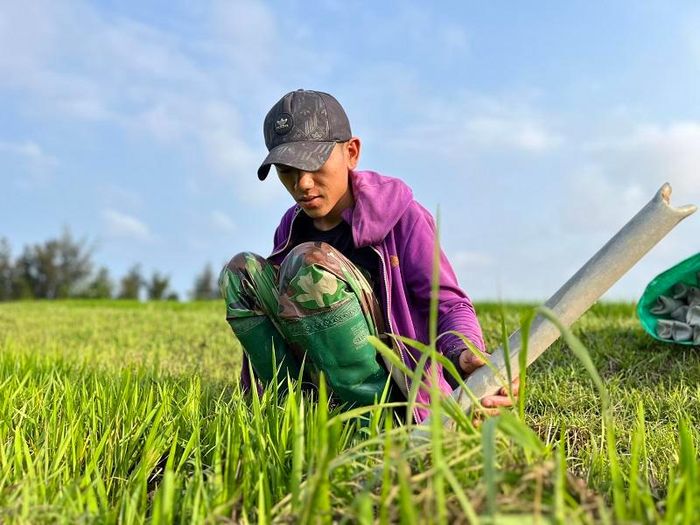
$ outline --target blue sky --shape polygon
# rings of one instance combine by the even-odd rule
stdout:
[[[360,167],[405,179],[420,202],[441,214],[443,244],[465,290],[476,300],[546,299],[668,181],[674,186],[673,205],[700,202],[700,8],[696,2],[339,2],[271,2],[4,2],[0,3],[0,236],[8,237],[14,249],[58,235],[65,226],[95,244],[95,260],[119,277],[134,263],[170,274],[174,288],[184,296],[207,261],[218,267],[239,250],[269,254],[275,225],[291,200],[275,177],[259,183],[255,170],[266,154],[261,129],[265,113],[286,91],[301,88],[329,91],[341,101],[363,146]],[[635,300],[653,275],[700,250],[700,214],[682,223],[605,296],[611,299]]]

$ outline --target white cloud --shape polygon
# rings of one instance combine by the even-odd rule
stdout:
[[[465,121],[461,127],[462,139],[467,145],[492,149],[512,149],[527,152],[538,153],[553,149],[561,143],[561,138],[549,131],[542,122],[529,118],[512,118],[493,116],[477,116]]]
[[[558,213],[564,218],[565,241],[571,245],[568,259],[584,261],[584,255],[590,257],[649,201],[665,182],[669,182],[673,190],[671,205],[677,207],[687,204],[700,204],[700,122],[675,122],[667,125],[649,124],[639,125],[585,143],[576,154],[583,165],[567,180]],[[700,223],[697,216],[691,216],[678,226],[616,284],[604,297],[612,298],[637,299],[654,275],[698,251],[697,240],[700,236]]]
[[[458,269],[468,270],[474,268],[482,268],[491,264],[495,261],[492,256],[484,252],[478,251],[461,251],[456,253],[451,257],[451,261],[455,268]]]
[[[620,172],[620,178],[625,180],[658,181],[663,178],[671,182],[678,192],[690,198],[700,197],[700,122],[677,122],[665,127],[656,125],[641,125],[627,138],[610,141],[608,145],[603,144],[601,150],[604,155],[611,154],[617,157],[614,167]],[[628,170],[623,174],[622,169]],[[638,173],[631,173],[633,169]]]
[[[16,175],[14,182],[17,187],[26,190],[30,190],[44,186],[49,183],[52,178],[52,173],[59,164],[58,159],[54,156],[45,152],[36,142],[29,140],[18,142],[0,141],[0,158],[7,157],[8,166],[17,165]]]
[[[225,213],[219,210],[211,211],[210,217],[210,221],[212,226],[217,230],[223,233],[227,234],[231,234],[237,231],[237,227],[234,221]]]
[[[507,117],[477,114],[473,115],[456,108],[451,114],[408,130],[406,136],[401,137],[401,142],[414,150],[423,150],[449,157],[461,156],[470,153],[495,151],[499,152],[518,151],[534,154],[540,154],[556,148],[562,143],[562,138],[553,132],[541,121],[534,118],[522,117]]]
[[[672,205],[677,206],[689,203],[700,204],[700,122],[677,122],[666,126],[654,125],[638,125],[626,134],[598,139],[582,146],[585,163],[568,181],[568,195],[562,210],[569,226],[581,231],[593,232],[611,223],[621,225],[639,208],[648,201],[664,182],[669,182],[673,188]]]
[[[440,31],[439,34],[443,50],[447,50],[447,52],[457,52],[464,53],[469,51],[469,38],[463,28],[457,25],[449,24]]]
[[[100,185],[99,196],[105,207],[119,206],[134,209],[139,209],[143,207],[144,203],[144,199],[142,195],[132,189],[128,189],[114,184],[103,184],[105,185]]]
[[[264,3],[253,0],[239,0],[235,2],[219,1],[214,2],[211,22],[217,38],[216,43],[219,52],[223,52],[231,61],[236,70],[249,80],[263,80],[276,62],[277,56],[285,50],[280,44],[278,23],[272,11]],[[292,41],[284,44],[293,45]]]
[[[187,125],[182,112],[182,108],[187,106],[182,102],[175,102],[171,100],[164,100],[162,99],[140,113],[134,121],[132,132],[145,132],[151,134],[157,141],[167,144],[171,144],[175,143],[183,138],[185,134]]]
[[[429,3],[416,4],[407,2],[397,2],[387,14],[379,15],[371,9],[358,10],[355,23],[360,27],[367,27],[375,29],[363,32],[362,39],[367,41],[371,47],[382,50],[382,54],[390,53],[405,57],[427,57],[430,61],[445,65],[465,60],[471,51],[470,46],[470,37],[463,24],[455,22],[446,11],[432,9]]]
[[[86,121],[107,121],[141,140],[154,140],[169,147],[186,147],[203,160],[209,169],[200,171],[200,177],[210,179],[205,185],[223,181],[240,191],[240,197],[263,201],[270,198],[270,192],[253,186],[260,153],[250,145],[236,105],[228,94],[244,95],[245,88],[240,81],[247,67],[244,63],[261,65],[260,55],[255,50],[270,47],[265,29],[274,30],[273,16],[262,3],[254,2],[216,4],[213,12],[222,15],[198,21],[207,24],[219,24],[218,40],[190,42],[185,35],[167,32],[129,19],[100,12],[94,7],[81,1],[65,4],[39,2],[30,3],[28,9],[9,9],[0,15],[0,46],[4,51],[0,61],[0,85],[21,89],[28,111],[35,112],[43,118],[57,116]],[[229,71],[236,72],[236,80],[231,80]],[[231,57],[231,48],[241,56]]]
[[[608,231],[612,225],[621,226],[632,210],[640,208],[644,201],[651,198],[652,187],[646,193],[638,184],[626,185],[620,185],[614,180],[598,165],[591,164],[580,168],[568,181],[567,196],[561,200],[561,212],[568,231],[576,233],[589,233],[601,231]]]
[[[111,209],[103,210],[102,214],[108,234],[113,237],[124,238],[141,241],[148,241],[152,240],[152,235],[147,225],[135,217]]]
[[[257,169],[264,158],[265,148],[254,148],[243,138],[244,134],[241,130],[239,112],[231,105],[215,102],[202,105],[198,118],[200,125],[197,137],[209,168],[213,177],[200,177],[198,181],[191,181],[198,185],[224,185],[236,201],[257,204],[266,204],[276,199],[279,200],[284,193],[283,187],[273,179],[262,182],[257,178]]]
[[[418,123],[409,127],[390,143],[395,147],[413,151],[430,152],[430,156],[439,155],[443,158],[457,160],[469,154],[512,151],[535,155],[547,154],[563,145],[564,140],[545,116],[538,113],[529,103],[476,95],[468,93],[448,98],[418,93],[407,96],[407,107],[420,108],[418,115],[412,116],[412,121]]]
[[[14,142],[0,141],[0,152],[7,153],[18,156],[30,162],[37,168],[48,169],[55,168],[58,164],[58,160],[53,156],[48,154],[36,143],[30,140],[21,142]]]

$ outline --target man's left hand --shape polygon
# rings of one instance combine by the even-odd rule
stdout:
[[[519,392],[519,377],[512,382],[512,390],[513,400],[509,396],[507,387],[502,387],[496,394],[484,396],[480,401],[483,408],[478,412],[482,415],[498,415],[501,407],[509,407],[513,406],[513,401],[517,399]],[[460,354],[459,363],[462,370],[467,376],[485,364],[483,360],[467,349]],[[479,422],[478,415],[475,420],[475,424]]]

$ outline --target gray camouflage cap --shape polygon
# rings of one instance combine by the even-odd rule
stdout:
[[[349,122],[346,114],[339,102],[331,95],[321,92],[300,89],[286,94],[274,105],[265,118],[263,129],[265,141],[269,153],[258,170],[258,179],[265,180],[272,164],[282,164],[306,171],[316,171],[323,165],[330,155],[335,143],[349,140],[352,136]]]

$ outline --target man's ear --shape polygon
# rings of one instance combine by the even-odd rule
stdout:
[[[348,169],[353,170],[355,169],[359,162],[360,155],[361,149],[361,140],[357,137],[352,137],[345,145],[346,149]]]

